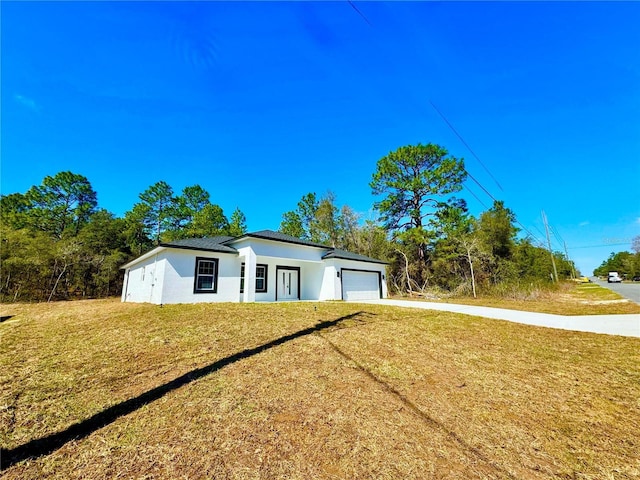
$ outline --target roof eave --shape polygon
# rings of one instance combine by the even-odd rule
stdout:
[[[151,257],[166,248],[162,245],[158,245],[151,250],[144,254],[140,256],[121,266],[120,269],[125,269],[129,268],[134,265]]]
[[[310,243],[306,243],[303,241],[298,241],[286,239],[277,239],[251,233],[249,233],[222,243],[228,245],[247,238],[254,238],[280,243],[285,243],[320,249],[330,250],[333,248],[326,245]]]
[[[353,261],[357,261],[367,263],[374,263],[378,264],[389,265],[389,262],[384,261],[370,258],[354,258],[346,256],[331,254],[334,252],[330,252],[322,257],[324,259],[337,259]]]
[[[153,256],[154,255],[159,253],[164,250],[171,249],[184,250],[188,250],[219,253],[234,255],[238,255],[238,251],[228,251],[217,249],[206,248],[187,246],[181,246],[161,243],[148,252],[140,256],[121,266],[120,269],[126,269]],[[234,247],[226,247],[230,249]]]
[[[225,247],[235,250],[232,252],[220,249],[202,247],[190,246],[174,245],[161,243],[159,246],[166,248],[179,249],[189,250],[202,251],[206,251],[220,253],[225,253],[234,255],[238,255],[238,252],[232,247],[224,245],[227,246]]]

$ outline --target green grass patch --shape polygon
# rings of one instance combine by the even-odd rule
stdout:
[[[577,285],[571,292],[575,297],[584,300],[598,301],[599,300],[625,300],[622,296],[612,290],[601,286],[595,283],[583,283]]]

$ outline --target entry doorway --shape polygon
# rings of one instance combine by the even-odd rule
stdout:
[[[276,280],[277,284],[276,295],[276,300],[300,300],[300,267],[288,267],[278,266],[276,269]]]

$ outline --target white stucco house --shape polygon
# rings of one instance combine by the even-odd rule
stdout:
[[[154,249],[121,267],[125,271],[122,296],[122,302],[141,302],[159,304],[213,302],[265,302],[303,300],[357,300],[387,298],[386,262],[319,244],[269,230],[265,230],[236,237],[222,236],[162,243]]]

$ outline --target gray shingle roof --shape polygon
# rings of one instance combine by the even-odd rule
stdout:
[[[231,245],[236,241],[247,237],[263,239],[320,248],[328,251],[321,258],[328,259],[334,258],[383,264],[387,264],[387,262],[347,251],[330,247],[322,244],[309,241],[271,230],[263,230],[258,232],[248,233],[240,237],[222,236],[203,238],[185,239],[162,243],[159,245],[164,247],[186,249],[209,251],[238,254],[237,250]]]
[[[388,264],[387,262],[369,257],[362,255],[338,249],[332,249],[328,252],[321,258],[325,259],[336,258],[350,260],[363,261],[371,263]]]
[[[263,230],[258,232],[248,233],[234,240],[238,240],[247,237],[259,238],[263,239],[283,242],[309,246],[326,249],[331,249],[331,247],[318,243],[313,242],[282,233],[270,230]]]
[[[223,243],[233,239],[235,237],[225,236],[217,236],[215,237],[203,238],[185,239],[162,243],[159,246],[186,249],[190,249],[230,253],[237,253],[237,250],[232,247],[223,244]]]

